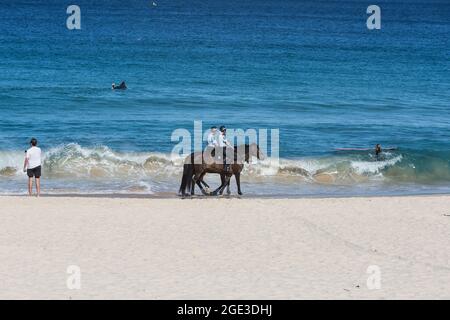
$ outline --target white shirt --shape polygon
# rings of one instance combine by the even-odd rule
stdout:
[[[228,140],[227,142],[226,136],[221,133],[220,135],[219,133],[219,137],[218,141],[219,147],[225,147],[229,145]]]
[[[28,149],[26,154],[26,158],[28,161],[28,169],[33,169],[40,166],[41,164],[41,149],[38,147],[37,147],[34,146],[29,149]]]
[[[208,135],[207,140],[208,146],[211,147],[216,147],[218,144],[216,136],[216,134],[212,132],[211,131]]]

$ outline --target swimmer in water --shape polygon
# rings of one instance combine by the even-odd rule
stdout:
[[[380,144],[376,144],[375,149],[376,160],[379,161],[379,157],[382,151],[381,145]]]

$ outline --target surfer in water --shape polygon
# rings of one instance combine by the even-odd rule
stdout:
[[[114,83],[112,83],[112,89],[115,90],[123,90],[127,89],[127,87],[125,81],[123,81],[118,85],[117,85]]]
[[[337,148],[334,150],[339,151],[350,152],[357,151],[355,152],[364,151],[371,151],[373,150],[375,154],[375,157],[376,161],[384,160],[384,155],[382,154],[384,150],[385,151],[398,150],[398,147],[389,147],[383,148],[382,149],[381,144],[376,144],[374,149],[370,148]]]
[[[382,153],[382,149],[380,144],[376,144],[375,148],[375,152],[376,160],[379,161],[380,154]]]

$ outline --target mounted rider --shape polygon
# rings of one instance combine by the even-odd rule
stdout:
[[[216,148],[219,144],[217,138],[217,128],[216,126],[212,126],[210,129],[210,131],[207,137],[207,146],[210,148]]]
[[[219,148],[222,148],[223,154],[223,159],[224,171],[229,172],[231,171],[231,165],[228,163],[232,162],[227,156],[227,149],[229,150],[228,155],[228,156],[232,155],[234,150],[231,149],[232,147],[229,141],[227,140],[226,131],[227,130],[225,126],[221,126],[219,129],[220,133],[218,139],[218,144]]]

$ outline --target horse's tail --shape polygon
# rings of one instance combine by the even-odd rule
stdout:
[[[188,186],[189,190],[191,188],[193,172],[193,165],[191,164],[184,164],[183,169],[183,173],[180,187],[179,192],[180,194],[184,195]]]
[[[194,169],[194,165],[192,164],[188,164],[187,167],[187,172],[186,185],[188,188],[188,192],[190,195],[193,182]]]

